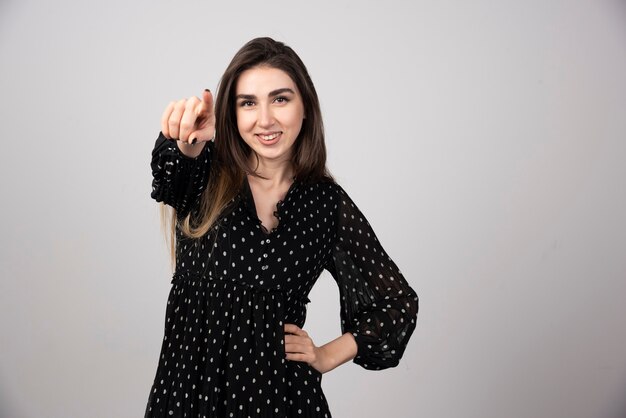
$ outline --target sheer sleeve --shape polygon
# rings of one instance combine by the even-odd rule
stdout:
[[[398,268],[382,247],[368,221],[344,190],[339,186],[337,210],[335,245],[325,267],[337,282],[340,294],[340,304],[341,328],[343,333],[350,332],[355,338],[358,348],[357,356],[352,361],[368,370],[380,370],[397,366],[416,326],[418,307],[418,297],[415,291],[411,288]]]
[[[168,140],[161,132],[156,141],[152,152],[151,167],[153,176],[151,197],[158,202],[163,202],[175,209],[178,217],[182,217],[189,213],[192,207],[201,195],[207,184],[214,147],[213,141],[207,142],[199,156],[191,158],[182,153],[175,142]]]

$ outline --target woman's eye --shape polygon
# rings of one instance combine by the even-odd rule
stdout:
[[[278,97],[274,100],[279,103],[286,103],[290,100],[288,98],[281,96]]]
[[[247,100],[245,101],[240,102],[240,106],[243,107],[253,106],[255,102]]]

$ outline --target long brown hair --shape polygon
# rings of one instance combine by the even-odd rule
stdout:
[[[298,137],[293,145],[292,162],[296,181],[303,183],[324,182],[335,182],[334,178],[326,167],[326,152],[324,131],[319,101],[314,85],[304,64],[292,48],[267,36],[250,40],[236,53],[220,80],[215,105],[216,129],[214,153],[208,183],[200,199],[198,219],[192,219],[191,214],[180,220],[173,209],[170,217],[170,247],[173,267],[175,266],[176,248],[176,227],[177,223],[183,236],[196,239],[205,235],[216,223],[230,202],[237,196],[243,185],[246,172],[261,178],[249,164],[251,149],[240,136],[237,126],[235,100],[237,81],[242,72],[255,67],[266,66],[282,70],[289,75],[296,85],[302,97],[305,117]],[[162,211],[162,220],[168,216]]]

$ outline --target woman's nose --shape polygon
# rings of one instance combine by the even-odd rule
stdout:
[[[258,124],[263,127],[271,127],[274,123],[274,117],[272,112],[269,106],[264,105],[260,105],[262,106],[259,106],[258,119]]]

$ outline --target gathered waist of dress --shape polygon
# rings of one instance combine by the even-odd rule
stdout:
[[[173,274],[171,282],[174,286],[183,284],[193,286],[216,287],[216,286],[233,288],[239,290],[247,290],[255,294],[281,294],[288,299],[294,299],[306,304],[311,300],[305,295],[297,293],[293,288],[289,288],[278,285],[272,287],[264,286],[259,286],[254,284],[231,278],[219,276],[215,276],[211,274],[207,275],[203,275],[196,272],[188,271],[178,271]]]

